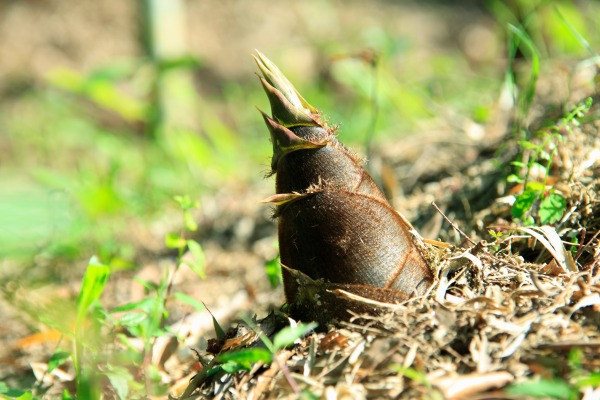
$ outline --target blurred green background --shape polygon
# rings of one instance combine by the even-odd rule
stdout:
[[[167,1],[15,0],[0,2],[0,260],[0,275],[4,276],[32,265],[47,266],[54,260],[72,260],[96,254],[115,269],[135,266],[137,249],[133,237],[177,208],[172,196],[186,194],[195,199],[218,195],[222,189],[273,185],[262,179],[271,157],[268,136],[256,107],[268,111],[267,101],[256,78],[252,52],[257,48],[274,61],[313,105],[341,125],[342,141],[361,150],[370,142],[382,143],[444,122],[439,113],[449,109],[484,125],[493,112],[507,68],[506,32],[508,23],[526,25],[544,58],[579,57],[587,55],[572,27],[593,45],[598,43],[597,1],[368,1]]]

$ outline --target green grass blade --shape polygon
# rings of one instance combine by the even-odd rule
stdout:
[[[531,69],[528,81],[523,91],[522,95],[519,96],[519,109],[522,113],[522,117],[526,116],[532,104],[535,93],[538,78],[540,71],[540,56],[536,46],[524,28],[509,24],[508,25],[508,29],[511,36],[510,42],[511,56],[511,63],[514,59],[517,48],[525,48],[528,50],[531,63]]]
[[[202,248],[200,244],[191,239],[187,241],[187,246],[193,258],[193,260],[185,262],[201,279],[205,279],[205,256]]]
[[[578,32],[572,24],[571,24],[560,10],[556,4],[553,9],[563,23],[584,49],[592,56],[596,56],[598,55],[590,44],[585,37]]]
[[[80,327],[89,309],[95,301],[99,298],[102,293],[110,274],[110,268],[102,264],[93,256],[89,263],[83,279],[82,287],[77,300],[77,326]]]

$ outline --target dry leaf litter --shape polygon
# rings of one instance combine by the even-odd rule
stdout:
[[[256,364],[252,370],[194,381],[199,388],[192,397],[224,399],[269,399],[296,398],[302,393],[328,399],[398,398],[480,398],[482,394],[502,396],[501,388],[534,376],[551,378],[556,370],[566,372],[568,352],[579,348],[583,370],[596,371],[600,368],[600,143],[598,109],[595,105],[590,112],[590,121],[563,131],[564,141],[559,147],[551,174],[556,190],[567,199],[565,214],[552,226],[521,226],[511,222],[510,205],[514,198],[498,180],[498,161],[507,162],[515,155],[514,143],[508,140],[502,153],[499,149],[503,138],[474,143],[471,148],[477,161],[439,182],[423,185],[405,198],[405,203],[434,199],[445,209],[429,213],[429,231],[447,242],[423,241],[420,236],[415,237],[438,279],[426,295],[400,304],[379,304],[383,311],[379,316],[356,315],[349,321],[330,326],[326,332],[315,332],[297,341],[293,347],[279,352],[271,365]],[[251,328],[242,324],[232,331],[238,344]],[[584,390],[584,399],[599,398],[599,389],[590,387]],[[488,228],[504,234],[494,239],[485,234]],[[241,345],[255,346],[261,341],[255,338]],[[388,170],[402,169],[401,161]],[[275,334],[271,323],[265,334]],[[357,296],[339,291],[341,297]],[[496,161],[483,155],[496,154]],[[462,244],[455,246],[447,244],[452,240]],[[579,243],[569,242],[574,237],[580,238]],[[440,224],[447,219],[453,226]]]

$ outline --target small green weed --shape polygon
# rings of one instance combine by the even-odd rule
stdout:
[[[557,193],[555,187],[548,187],[548,178],[551,171],[554,158],[557,154],[558,147],[564,140],[564,134],[580,124],[580,119],[588,113],[592,105],[592,99],[589,98],[574,107],[574,108],[554,124],[538,132],[535,139],[529,140],[522,140],[518,142],[521,149],[520,160],[511,162],[517,171],[507,177],[507,182],[522,184],[523,190],[516,198],[511,211],[513,217],[522,220],[525,225],[531,225],[539,221],[542,225],[555,223],[561,219],[566,208],[566,200],[561,194]],[[535,210],[537,214],[537,220],[535,216]]]
[[[279,253],[277,256],[269,260],[265,264],[265,271],[270,284],[271,288],[276,289],[282,282],[282,274],[281,269],[280,258]]]
[[[427,378],[426,374],[413,368],[398,365],[391,368],[396,371],[400,375],[405,377],[416,384],[424,388],[424,390],[426,393],[425,398],[432,400],[440,400],[444,397],[438,390],[434,389],[431,383]]]
[[[296,340],[301,338],[317,327],[317,323],[309,323],[307,324],[301,323],[294,326],[289,326],[284,328],[275,335],[273,341],[261,334],[260,338],[266,348],[254,347],[221,354],[217,358],[222,363],[215,368],[224,370],[229,373],[233,373],[242,370],[250,370],[253,365],[259,362],[263,362],[267,364],[277,360],[277,352],[293,344]]]
[[[532,379],[516,384],[510,386],[507,390],[508,394],[516,396],[524,396],[536,398],[546,398],[572,400],[580,398],[580,393],[587,388],[594,388],[600,386],[600,371],[591,372],[583,366],[584,357],[584,353],[582,349],[577,347],[570,350],[567,359],[567,364],[568,372],[565,377],[560,377],[536,379]]]
[[[146,382],[145,389],[154,388],[160,392],[167,390],[159,384],[160,378],[149,361],[156,338],[169,334],[163,325],[168,313],[167,304],[170,298],[173,297],[194,307],[198,310],[205,309],[197,300],[183,293],[173,292],[173,280],[177,272],[182,265],[186,265],[194,271],[201,279],[205,279],[205,262],[204,255],[201,245],[193,239],[186,239],[186,231],[192,232],[197,230],[197,224],[191,214],[191,210],[198,207],[199,203],[191,200],[188,196],[175,196],[175,200],[182,211],[183,227],[180,233],[168,233],[165,238],[165,244],[169,248],[178,250],[174,269],[170,274],[165,272],[159,283],[153,283],[139,279],[135,279],[145,287],[149,295],[140,301],[126,304],[112,309],[110,314],[125,313],[115,320],[115,324],[126,330],[130,335],[118,334],[118,340],[128,349],[135,349],[128,336],[142,338],[144,342],[144,357],[140,358],[132,354],[134,364],[138,364],[145,372]],[[191,257],[184,259],[184,255],[188,250]]]
[[[164,396],[167,389],[162,383],[157,367],[149,361],[157,338],[168,334],[173,335],[165,326],[165,319],[169,315],[167,305],[171,298],[191,305],[199,310],[205,309],[199,301],[183,293],[173,292],[173,279],[181,265],[187,265],[203,279],[205,275],[205,260],[201,245],[196,241],[186,238],[187,233],[197,230],[197,225],[190,212],[199,204],[186,196],[176,196],[175,200],[181,209],[183,224],[181,232],[168,234],[165,239],[167,247],[178,250],[174,268],[171,272],[165,271],[159,283],[136,279],[145,288],[148,295],[140,301],[129,303],[107,310],[100,301],[112,269],[94,257],[90,260],[83,278],[80,292],[75,303],[73,316],[60,312],[53,317],[45,316],[42,320],[51,327],[58,329],[64,337],[48,361],[47,375],[71,362],[76,377],[74,391],[64,390],[63,399],[99,399],[107,392],[114,392],[119,399],[150,396]],[[13,390],[0,382],[0,399],[37,399],[46,389],[41,381],[34,390]],[[135,344],[136,339],[141,339],[143,346],[142,352]],[[74,308],[65,306],[65,312]]]
[[[277,353],[284,348],[293,344],[297,339],[301,338],[317,327],[316,323],[305,324],[301,323],[281,329],[274,337],[272,342],[256,325],[256,321],[245,320],[246,324],[258,334],[258,338],[262,341],[263,347],[256,346],[232,351],[222,352],[215,357],[209,364],[203,363],[204,369],[191,380],[190,384],[180,398],[188,398],[196,389],[203,379],[221,373],[233,374],[240,371],[248,371],[252,369],[255,364],[260,363],[268,364],[277,362],[290,386],[297,396],[304,398],[310,398],[310,393],[301,391],[297,384],[291,375],[285,363],[280,363]],[[213,316],[213,322],[217,338],[221,340],[225,340],[226,334]]]
[[[499,251],[500,247],[501,242],[502,243],[505,233],[501,231],[496,231],[492,229],[488,229],[488,233],[494,240],[494,244],[489,245],[489,249],[493,252],[495,253],[495,252]]]
[[[502,14],[504,20],[508,21],[508,55],[509,67],[506,72],[505,81],[505,89],[513,95],[516,108],[517,132],[521,138],[519,142],[520,152],[519,160],[511,162],[516,171],[507,177],[507,182],[522,185],[522,191],[516,198],[511,211],[513,217],[522,221],[523,225],[543,224],[553,224],[561,219],[566,209],[566,199],[547,183],[558,148],[564,141],[564,135],[580,124],[580,120],[589,112],[593,100],[589,98],[578,104],[555,123],[533,134],[525,126],[534,98],[541,66],[541,53],[536,43],[543,44],[540,40],[531,37],[531,26],[539,22],[539,16],[543,14],[544,2],[529,4],[516,2],[517,14],[525,15],[521,21],[507,8],[499,2],[491,2],[496,14]],[[582,24],[569,7],[561,9],[554,7],[553,12],[546,17],[546,22],[551,29],[553,39],[557,40],[563,36],[568,36],[584,49],[593,54],[590,45],[569,20],[576,20],[580,30]],[[517,68],[516,57],[519,49],[529,63],[529,75],[520,82],[516,75]],[[568,20],[564,14],[570,15]],[[559,31],[565,34],[559,35]]]

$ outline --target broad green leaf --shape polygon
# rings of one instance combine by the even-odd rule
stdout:
[[[115,390],[120,399],[127,399],[129,391],[129,382],[134,381],[134,379],[130,372],[126,368],[122,367],[118,367],[110,366],[110,371],[104,373],[107,377]]]
[[[27,391],[20,396],[14,399],[17,400],[31,400],[33,399],[33,395],[32,392],[28,391]]]
[[[17,399],[28,400],[33,398],[31,391],[26,391],[19,389],[12,389],[7,386],[4,382],[0,382],[0,399],[8,399],[13,400]]]
[[[510,174],[507,178],[507,182],[514,183],[519,183],[523,182],[523,178],[522,178],[515,174]]]
[[[213,367],[207,371],[206,375],[207,377],[211,377],[220,372],[223,370],[222,365],[218,365],[214,367]],[[232,362],[232,364],[239,365],[237,364]],[[241,370],[240,368],[238,371]]]
[[[167,248],[178,249],[182,249],[186,244],[186,240],[176,233],[168,233],[165,237],[165,244]]]
[[[271,288],[275,288],[282,283],[282,274],[281,269],[280,260],[279,256],[278,256],[268,261],[265,265],[265,271],[270,282]]]
[[[229,361],[220,365],[219,368],[226,372],[230,374],[233,374],[240,371],[247,371],[251,369],[251,366],[244,365],[233,361]]]
[[[203,250],[199,243],[191,239],[187,241],[188,248],[193,258],[193,262],[185,262],[194,272],[196,272],[201,279],[205,279],[205,258]]]
[[[84,276],[81,290],[78,297],[77,304],[77,324],[80,325],[92,304],[99,298],[109,277],[110,271],[108,267],[102,264],[93,256],[89,263]]]
[[[291,345],[298,339],[305,336],[309,332],[318,326],[318,324],[313,322],[308,324],[299,324],[294,327],[286,327],[276,334],[273,340],[274,349],[278,350],[286,347],[287,346]]]
[[[271,363],[273,355],[267,349],[261,348],[249,348],[231,352],[223,353],[218,356],[218,360],[224,363],[229,363],[233,362],[240,365],[245,369],[250,369],[252,365],[258,362]]]
[[[551,224],[561,219],[563,215],[566,208],[566,199],[562,196],[558,194],[554,193],[544,199],[540,204],[539,214],[540,220],[543,225]]]
[[[526,191],[540,192],[540,193],[544,191],[545,187],[544,183],[536,181],[531,181],[527,183],[526,187]]]
[[[595,372],[591,373],[586,371],[583,375],[577,376],[573,378],[574,385],[580,388],[591,387],[600,387],[600,372]]]
[[[535,191],[526,191],[518,196],[517,196],[511,210],[511,215],[516,218],[520,218],[529,210],[530,210],[535,201],[539,196],[539,192]]]
[[[507,393],[518,396],[530,396],[539,398],[570,399],[575,392],[576,394],[576,389],[572,388],[567,381],[556,379],[542,379],[535,381],[529,381],[507,387]]]
[[[52,355],[48,363],[48,367],[47,372],[49,373],[51,372],[58,367],[66,362],[71,356],[71,352],[63,350],[56,350]]]
[[[129,379],[123,376],[116,374],[106,373],[105,375],[107,376],[112,386],[120,399],[126,399],[129,391],[129,387],[128,385]]]
[[[522,224],[525,226],[532,226],[535,224],[535,220],[533,216],[532,215],[528,215],[524,217],[526,218],[522,218]]]

